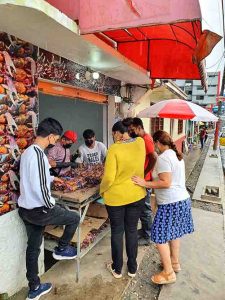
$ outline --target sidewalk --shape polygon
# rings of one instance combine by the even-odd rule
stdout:
[[[219,149],[215,150],[213,150],[213,141],[211,141],[211,144],[208,151],[206,158],[195,189],[193,196],[193,200],[197,200],[202,201],[201,196],[203,193],[204,189],[206,185],[219,187],[221,195],[221,204],[224,205],[224,177],[222,164],[220,151]],[[210,157],[212,154],[217,155],[217,159],[216,157]]]
[[[43,297],[43,300],[115,300],[119,300],[127,286],[131,280],[131,278],[127,276],[126,259],[124,255],[123,278],[119,280],[114,278],[106,268],[106,262],[111,261],[110,234],[109,234],[104,238],[85,256],[81,260],[80,282],[76,283],[75,277],[76,271],[76,266],[74,261],[62,261],[58,262],[40,278],[42,282],[50,282],[53,284],[53,288],[51,292]],[[24,300],[27,295],[27,288],[25,288],[9,299],[13,300]],[[138,255],[138,265],[142,261],[146,248],[140,248]]]
[[[178,276],[176,284],[168,286],[163,286],[158,299],[163,300],[223,300],[225,299],[225,255],[224,214],[207,211],[193,207],[193,215],[195,226],[195,233],[189,236],[185,236],[182,242],[181,257],[182,270]],[[220,187],[221,201],[219,204],[223,206],[222,210],[224,213],[224,177],[223,173],[220,153],[219,149],[215,151],[212,149],[213,141],[210,146],[193,195],[193,200],[202,201],[201,196],[206,185],[215,186]],[[210,157],[211,154],[217,154],[218,158]],[[202,205],[208,205],[203,200]],[[214,203],[214,201],[208,201]]]
[[[144,299],[152,300],[156,299],[161,300],[225,300],[225,261],[224,218],[224,214],[222,214],[223,209],[218,209],[213,212],[197,208],[193,208],[193,215],[195,227],[195,231],[192,235],[188,235],[183,238],[181,245],[181,258],[182,270],[177,277],[177,281],[175,284],[162,286],[161,291],[158,287],[158,294],[157,296],[150,280],[150,276],[156,272],[160,272],[159,264],[159,260],[153,252],[151,247],[147,252],[142,262],[140,271],[137,277],[137,282],[130,286],[126,296],[125,300],[133,300]],[[195,189],[196,193],[201,193],[205,185],[217,184],[224,191],[224,177],[222,172],[222,168],[219,151],[217,151],[218,158],[210,158],[209,156],[213,151],[210,145]],[[188,176],[191,172],[193,167],[200,157],[198,149],[195,150],[185,158],[186,162],[186,175]],[[202,204],[200,206],[205,209],[207,205],[210,211],[215,204],[197,201]],[[152,266],[152,259],[155,266]],[[145,267],[147,265],[146,270],[142,271]]]
[[[182,240],[181,257],[182,270],[177,277],[177,281],[174,285],[163,286],[160,294],[158,300],[225,300],[225,273],[224,238],[223,215],[194,208],[193,210],[193,214],[195,226],[195,233],[189,236],[187,236]]]
[[[54,287],[52,292],[44,297],[42,300],[120,300],[125,290],[126,292],[122,299],[131,300],[135,299],[182,300],[225,300],[225,282],[224,229],[224,215],[196,208],[193,208],[193,214],[195,226],[195,233],[185,237],[182,242],[181,258],[182,270],[178,276],[176,284],[162,287],[161,292],[158,286],[150,283],[150,276],[159,270],[159,258],[154,245],[149,247],[139,248],[139,252],[138,259],[140,266],[137,277],[132,280],[126,275],[126,267],[124,263],[124,275],[123,279],[119,280],[114,279],[105,267],[105,263],[110,260],[110,235],[107,236],[81,260],[81,279],[79,285],[75,281],[75,263],[70,261],[57,263],[47,272],[41,277],[43,282],[49,281],[53,283]],[[195,191],[199,193],[205,184],[220,184],[221,189],[224,189],[223,175],[221,172],[220,153],[218,152],[219,158],[208,158],[213,149],[209,148]],[[194,150],[187,158],[187,163],[189,167],[187,171],[190,175],[192,169],[199,157],[199,150]],[[24,300],[28,289],[24,289],[12,298],[14,300]]]
[[[193,169],[201,154],[201,151],[199,146],[195,146],[188,154],[189,155],[184,155],[185,166],[186,180],[188,177],[191,173]]]

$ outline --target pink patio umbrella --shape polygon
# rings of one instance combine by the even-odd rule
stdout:
[[[219,120],[216,116],[200,106],[191,102],[186,101],[178,99],[170,99],[172,100],[167,100],[161,101],[140,112],[137,117],[144,118],[156,118],[154,117],[165,118],[178,119],[195,121],[212,122],[216,122]]]

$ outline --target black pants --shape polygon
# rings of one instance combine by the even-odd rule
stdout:
[[[40,247],[42,243],[43,235],[44,230],[46,225],[66,225],[64,232],[62,236],[59,240],[59,246],[63,247],[67,246],[73,237],[74,234],[79,223],[80,218],[78,214],[60,207],[61,206],[56,206],[50,209],[43,207],[33,209],[29,210],[23,208],[19,208],[19,214],[23,221],[25,225],[27,233],[28,238],[26,254],[26,264],[27,272],[26,274],[30,289],[33,290],[40,284],[40,279],[38,276],[38,259],[40,252]]]
[[[142,234],[142,237],[146,239],[150,239],[151,235],[152,216],[152,212],[150,202],[151,193],[151,189],[147,189],[147,193],[145,198],[145,204],[141,213],[140,219],[141,221],[142,226],[141,230]]]
[[[137,269],[137,264],[136,260],[137,256],[138,244],[137,227],[139,218],[144,205],[144,199],[127,205],[119,206],[106,206],[110,221],[111,227],[111,250],[112,254],[113,268],[116,272],[120,274],[122,269],[123,263],[123,236],[125,231],[126,251],[128,259],[127,263],[128,269],[130,273],[135,273]]]

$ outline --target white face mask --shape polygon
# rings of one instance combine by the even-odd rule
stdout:
[[[155,150],[156,153],[158,154],[162,153],[161,152],[157,144],[158,142],[154,144]]]

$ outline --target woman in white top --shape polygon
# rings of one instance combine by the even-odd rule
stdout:
[[[163,271],[151,277],[152,281],[157,284],[166,284],[176,282],[176,273],[180,271],[181,269],[179,261],[180,239],[184,234],[192,233],[194,230],[193,221],[191,211],[191,200],[185,186],[185,167],[182,155],[178,151],[169,134],[164,131],[157,131],[153,136],[155,147],[160,154],[158,157],[156,165],[153,174],[153,181],[147,182],[142,178],[135,176],[132,178],[135,183],[146,188],[153,188],[155,192],[158,208],[151,230],[151,240],[156,243],[162,261]]]

